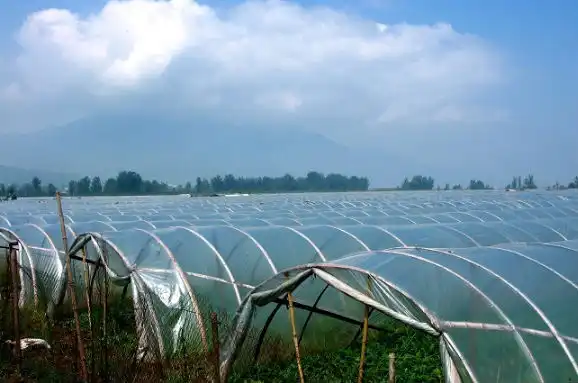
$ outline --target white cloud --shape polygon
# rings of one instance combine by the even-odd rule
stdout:
[[[256,104],[267,107],[277,109],[288,111],[295,111],[301,106],[302,102],[301,98],[297,95],[291,92],[280,92],[276,93],[264,94],[257,97],[255,101]]]
[[[281,1],[251,1],[221,11],[189,0],[154,1],[150,0],[110,1],[98,12],[90,15],[79,15],[63,9],[46,9],[30,15],[17,34],[20,50],[10,69],[10,80],[1,92],[0,117],[19,126],[51,124],[98,110],[147,94],[147,99],[173,101],[184,111],[194,107],[222,113],[241,111],[244,119],[262,115],[280,120],[288,113],[306,118],[341,117],[349,123],[357,121],[384,125],[446,120],[463,122],[477,117],[464,112],[473,108],[493,108],[488,102],[479,101],[499,84],[503,77],[499,55],[478,38],[457,32],[448,24],[422,25],[385,25],[326,8],[309,8]],[[37,120],[31,123],[30,108],[35,108]],[[312,129],[324,130],[324,124],[316,123]]]

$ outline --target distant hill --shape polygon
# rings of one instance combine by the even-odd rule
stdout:
[[[411,160],[395,158],[382,151],[362,151],[342,145],[322,135],[283,126],[236,126],[230,123],[200,118],[183,118],[137,114],[102,116],[84,119],[59,128],[50,128],[33,134],[7,135],[1,138],[5,155],[19,165],[33,168],[42,167],[85,175],[111,176],[122,170],[135,170],[148,179],[152,178],[173,183],[192,181],[198,176],[205,177],[227,173],[243,176],[281,175],[285,173],[303,175],[310,170],[381,178],[386,171],[391,179],[402,180],[412,168]],[[404,168],[390,165],[404,163]]]
[[[31,169],[27,169],[16,167],[0,165],[0,182],[7,185],[12,183],[21,184],[29,182],[36,176],[40,178],[45,185],[51,183],[57,186],[66,185],[69,180],[78,178],[78,175],[71,173],[64,173],[45,170]]]

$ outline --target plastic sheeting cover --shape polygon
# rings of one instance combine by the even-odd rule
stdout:
[[[358,300],[370,298],[369,304],[381,311],[391,310],[408,324],[418,327],[430,326],[441,334],[440,341],[448,351],[444,358],[450,358],[462,373],[463,381],[486,382],[561,382],[578,379],[578,304],[578,240],[551,244],[508,244],[492,247],[477,247],[441,250],[417,248],[404,248],[364,252],[326,263],[295,268],[290,274],[296,278],[306,270],[312,270],[319,276],[321,270],[336,281],[332,285]],[[223,372],[230,367],[244,339],[242,334],[250,325],[255,312],[282,295],[278,290],[287,278],[277,275],[254,290],[245,300],[235,321],[236,326],[221,355]],[[336,303],[331,310],[350,317],[355,313]],[[252,296],[262,297],[266,295],[267,299],[256,304]],[[368,294],[367,275],[372,279],[371,290]],[[301,293],[296,291],[295,300],[300,301]],[[409,298],[411,304],[405,303],[400,297]],[[363,320],[358,309],[358,321]]]

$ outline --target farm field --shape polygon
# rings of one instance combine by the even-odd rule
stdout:
[[[200,198],[186,196],[62,198],[64,235],[54,198],[24,199],[0,203],[0,241],[2,258],[1,341],[15,339],[11,294],[14,285],[7,261],[12,256],[18,265],[19,336],[46,339],[52,350],[24,350],[19,374],[28,381],[72,381],[85,375],[89,381],[143,380],[190,381],[230,381],[299,382],[301,370],[306,381],[356,382],[362,364],[365,382],[388,381],[390,353],[397,382],[560,382],[578,378],[578,304],[578,243],[578,194],[571,192],[450,191],[446,192],[377,192],[258,195]],[[4,345],[0,376],[14,378],[17,363]],[[72,288],[68,282],[67,259],[71,264]]]

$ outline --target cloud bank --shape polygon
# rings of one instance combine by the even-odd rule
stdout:
[[[234,121],[284,121],[305,126],[322,133],[351,129],[357,136],[362,129],[378,130],[401,124],[462,123],[486,119],[497,114],[489,96],[497,90],[505,77],[500,55],[480,38],[456,31],[448,24],[418,25],[399,24],[386,25],[328,8],[303,6],[281,1],[249,1],[224,9],[218,9],[189,0],[129,0],[109,2],[96,13],[80,15],[65,9],[45,9],[29,15],[15,36],[20,47],[17,56],[0,59],[0,114],[5,131],[40,128],[103,111],[122,109],[124,105],[182,114],[198,111],[228,116]]]

